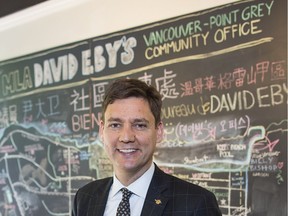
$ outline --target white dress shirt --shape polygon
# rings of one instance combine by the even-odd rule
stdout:
[[[155,168],[155,166],[153,162],[151,166],[140,178],[139,178],[134,182],[127,187],[126,188],[132,192],[134,192],[133,193],[130,198],[129,203],[130,201],[131,216],[139,216],[141,213],[144,203],[145,199]],[[106,205],[104,216],[112,216],[116,215],[117,208],[122,198],[122,192],[119,190],[124,187],[114,174],[113,177],[113,183],[110,189],[107,202]]]

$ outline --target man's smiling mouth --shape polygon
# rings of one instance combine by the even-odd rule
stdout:
[[[119,152],[124,153],[130,153],[135,152],[138,150],[136,149],[118,149]]]

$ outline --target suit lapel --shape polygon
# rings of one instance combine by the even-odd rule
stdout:
[[[165,174],[155,165],[155,170],[148,190],[147,193],[144,204],[141,214],[141,216],[157,216],[162,215],[164,209],[169,199],[165,195],[164,197],[164,192],[167,192],[169,189],[167,183],[167,181],[165,181]]]
[[[87,216],[98,216],[103,215],[105,210],[106,204],[108,197],[110,188],[112,184],[113,180],[112,178],[109,178],[108,181],[100,181],[99,183],[95,184],[95,191],[93,192],[93,196],[89,201],[88,209],[87,212],[88,212]]]

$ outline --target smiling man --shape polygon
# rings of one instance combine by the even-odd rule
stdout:
[[[150,86],[143,82],[136,79],[122,79],[114,81],[107,90],[102,107],[103,111],[103,118],[100,123],[99,134],[105,149],[113,165],[114,171],[114,176],[92,182],[79,189],[75,197],[72,216],[112,216],[116,215],[133,216],[158,216],[163,215],[188,216],[216,216],[221,215],[215,196],[210,191],[167,174],[160,170],[157,165],[153,162],[153,156],[157,143],[161,142],[164,131],[161,116],[162,99],[159,93],[154,87]]]

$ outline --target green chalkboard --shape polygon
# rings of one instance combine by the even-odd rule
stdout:
[[[166,172],[211,190],[216,196],[223,215],[239,215],[262,216],[287,215],[287,0],[250,0],[243,1],[169,19],[61,46],[0,63],[0,216],[11,215],[43,216],[48,215],[69,215],[75,193],[79,187],[92,180],[109,176],[114,172],[98,137],[98,124],[101,117],[101,103],[107,86],[115,79],[124,77],[140,79],[157,88],[161,92],[163,103],[162,116],[165,127],[165,138],[157,147],[154,158],[155,162]]]

